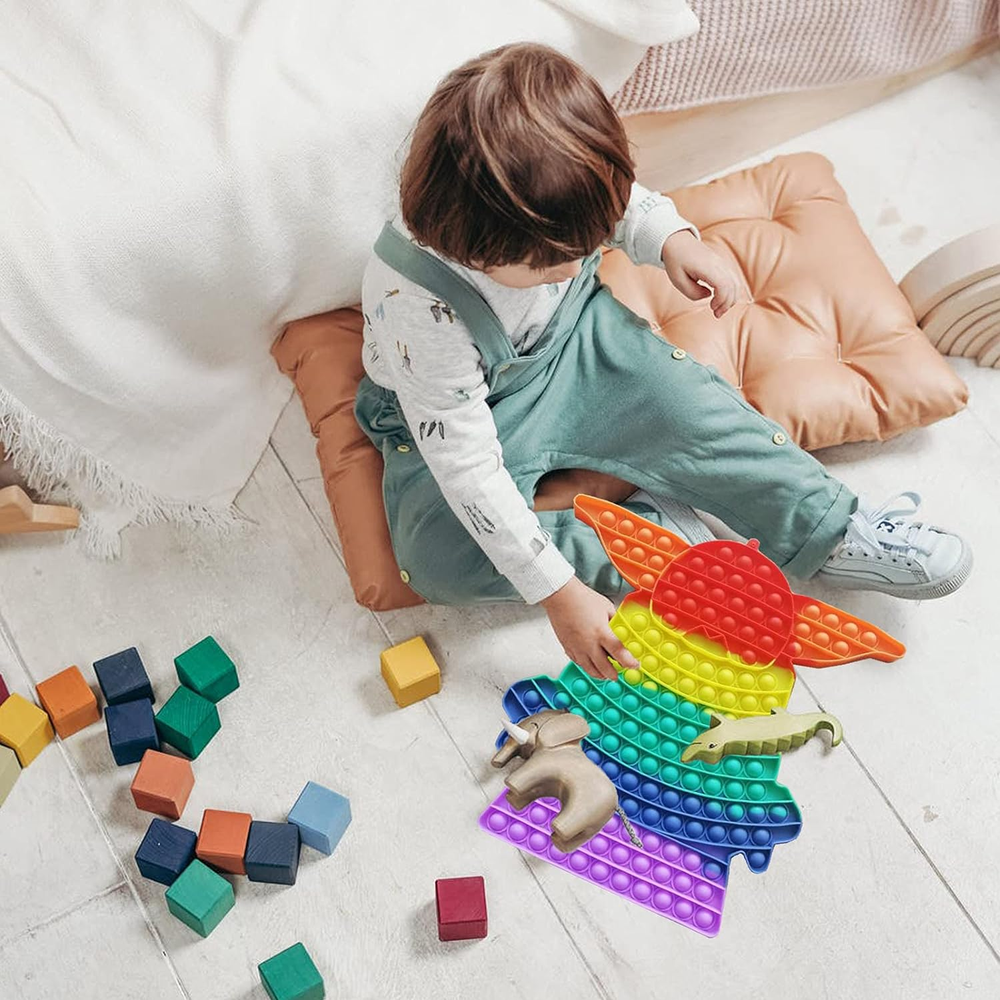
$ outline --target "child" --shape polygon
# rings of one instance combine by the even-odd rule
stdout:
[[[706,246],[669,200],[637,185],[623,126],[596,82],[574,63],[546,47],[524,44],[499,48],[465,64],[444,78],[419,118],[401,176],[401,218],[385,225],[365,274],[363,290],[365,378],[359,387],[355,414],[385,460],[383,499],[402,578],[429,601],[452,604],[517,599],[542,604],[568,656],[594,676],[615,676],[609,655],[625,666],[637,665],[607,624],[624,583],[608,562],[597,536],[568,510],[533,510],[538,482],[555,469],[593,469],[640,488],[624,506],[669,527],[669,498],[708,511],[745,536],[759,538],[762,551],[792,575],[909,598],[939,597],[958,588],[970,573],[972,553],[960,537],[912,520],[919,498],[908,493],[876,510],[864,504],[714,372],[667,343],[602,287],[594,275],[602,244],[621,247],[635,263],[659,266],[688,299],[708,298],[716,318],[733,306],[742,283],[729,262]]]

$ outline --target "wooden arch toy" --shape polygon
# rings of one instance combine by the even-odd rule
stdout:
[[[974,358],[982,367],[1000,367],[1000,224],[995,224],[948,243],[917,264],[901,281],[900,287],[910,303],[921,329],[942,354]]]

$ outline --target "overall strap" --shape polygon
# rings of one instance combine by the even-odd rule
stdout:
[[[437,257],[405,237],[390,222],[386,222],[374,246],[375,254],[388,265],[411,281],[433,293],[452,307],[469,329],[487,367],[516,357],[512,343],[492,308],[476,287]]]

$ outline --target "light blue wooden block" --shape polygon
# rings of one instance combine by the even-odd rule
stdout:
[[[317,783],[308,781],[288,815],[288,822],[297,826],[303,843],[327,855],[333,852],[351,821],[351,812],[349,799]]]

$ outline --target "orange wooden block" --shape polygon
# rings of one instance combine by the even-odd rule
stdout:
[[[131,783],[131,792],[136,805],[139,809],[159,814],[174,820],[179,819],[194,785],[194,776],[190,762],[186,759],[154,750],[147,749]]]
[[[61,738],[65,738],[100,720],[101,716],[95,696],[77,666],[71,666],[36,685],[36,692],[43,708],[49,716],[56,731]]]
[[[251,814],[217,810],[205,809],[196,847],[196,857],[219,870],[234,874],[246,874],[244,856],[252,819]]]

